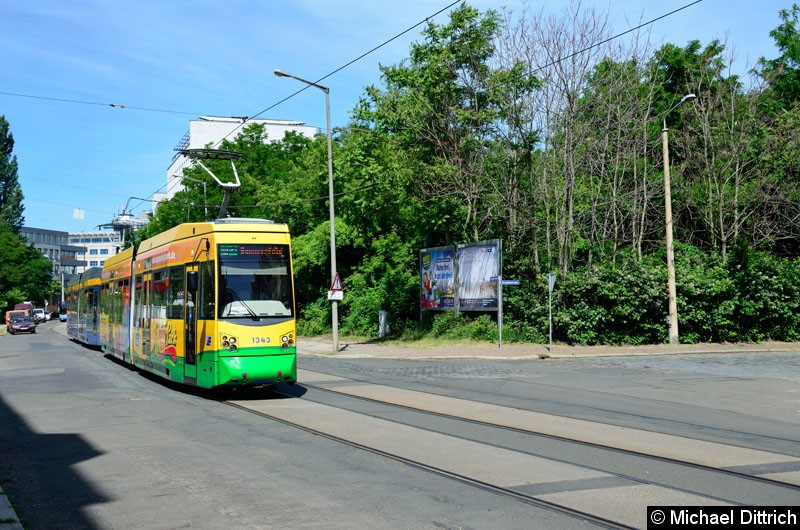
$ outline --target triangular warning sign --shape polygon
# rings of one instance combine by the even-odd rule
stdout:
[[[332,291],[343,291],[343,288],[341,280],[339,275],[338,272],[335,275],[333,282],[329,290]]]

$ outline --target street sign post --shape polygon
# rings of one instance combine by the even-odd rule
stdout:
[[[496,281],[498,284],[498,331],[499,341],[498,346],[502,349],[502,333],[503,311],[503,299],[502,290],[504,286],[518,286],[521,284],[520,280],[514,279],[503,279],[502,276],[492,276],[489,281]]]
[[[337,271],[336,272],[330,288],[328,292],[328,301],[339,301],[343,300],[343,288],[341,279]]]
[[[553,290],[556,280],[557,273],[552,272],[547,274],[549,297],[549,344],[548,351],[552,351],[552,296]]]

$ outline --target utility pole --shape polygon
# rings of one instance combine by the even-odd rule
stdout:
[[[679,344],[679,340],[675,270],[671,189],[668,142],[668,129],[666,125],[666,118],[669,113],[685,101],[696,98],[695,94],[687,94],[663,115],[662,140],[664,175],[665,207],[665,221],[667,256],[668,281],[669,343],[673,345]]]

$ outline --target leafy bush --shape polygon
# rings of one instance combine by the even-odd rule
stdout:
[[[740,340],[735,312],[736,300],[736,290],[732,279],[726,266],[715,256],[707,255],[688,245],[677,245],[676,250],[676,278],[678,299],[679,336],[682,343],[713,342],[726,342]]]
[[[777,340],[800,341],[800,260],[779,258],[747,249],[738,249],[726,264],[716,255],[679,243],[676,247],[676,271],[679,336],[682,343]],[[553,341],[575,344],[662,344],[668,339],[666,258],[663,252],[638,260],[634,256],[617,253],[616,259],[577,269],[564,276],[559,275],[553,294]],[[358,268],[345,279],[346,294],[340,317],[342,333],[368,337],[378,336],[378,310],[389,310],[392,335],[407,340],[434,339],[495,341],[499,338],[495,314],[418,311],[417,249],[391,233],[374,241]],[[504,342],[548,343],[548,289],[545,275],[529,276],[511,272],[523,280],[521,286],[504,290]],[[330,330],[330,303],[322,296],[303,308],[299,329],[302,334],[318,334]]]
[[[729,264],[736,294],[734,313],[737,320],[740,340],[755,341],[770,339],[789,341],[800,340],[800,315],[796,309],[800,306],[800,259],[782,259],[762,252],[749,252],[744,255],[739,255],[736,260]]]
[[[379,310],[388,311],[391,328],[395,328],[395,323],[403,322],[415,313],[418,288],[418,282],[416,274],[416,262],[417,250],[413,244],[401,240],[398,235],[391,233],[372,241],[368,255],[364,257],[360,265],[344,281],[346,292],[342,307],[342,329],[344,333],[362,336],[374,337],[378,335]]]
[[[300,336],[309,336],[320,335],[330,331],[331,319],[330,302],[325,298],[320,297],[316,300],[304,306],[297,321],[297,331]]]
[[[569,343],[590,344],[636,344],[662,342],[666,334],[666,290],[661,287],[666,284],[666,275],[650,261],[639,262],[632,258],[621,258],[616,262],[603,263],[590,270],[581,270],[570,274],[555,285],[558,292],[558,311],[554,308],[554,321],[555,335]]]

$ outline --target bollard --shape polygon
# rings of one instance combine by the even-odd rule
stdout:
[[[379,310],[379,337],[384,338],[389,335],[390,331],[388,312],[384,310]]]

